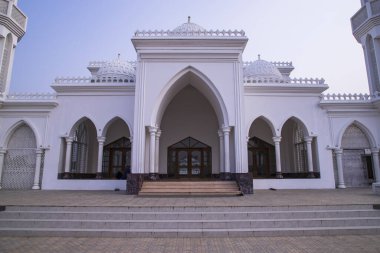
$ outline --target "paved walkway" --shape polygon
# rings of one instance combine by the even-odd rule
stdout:
[[[195,252],[266,252],[270,253],[277,252],[333,252],[351,253],[380,252],[380,235],[364,235],[360,236],[322,236],[300,237],[262,237],[240,238],[67,238],[49,237],[45,238],[37,237],[0,237],[0,252],[92,252]],[[380,204],[380,196],[373,195],[370,188],[359,188],[361,189],[327,190],[257,190],[254,195],[238,197],[221,197],[207,198],[199,197],[177,198],[147,198],[125,195],[125,192],[103,191],[0,191],[0,205],[39,205],[62,206],[278,206],[301,205],[328,205],[351,204]]]
[[[278,252],[285,253],[312,253],[316,252],[325,253],[370,253],[380,252],[380,236],[334,236],[330,237],[318,236],[310,237],[262,237],[240,238],[113,238],[60,238],[56,237],[42,238],[24,238],[14,237],[0,238],[0,252],[8,253],[51,252],[57,253],[64,252],[72,253],[89,252],[97,253],[110,252],[131,252],[135,253],[144,252],[155,253],[163,252],[167,253],[214,252],[237,252],[274,253]]]
[[[39,205],[62,206],[278,206],[301,205],[329,205],[352,204],[380,204],[380,196],[374,195],[370,188],[357,188],[355,189],[308,190],[279,190],[275,191],[267,190],[256,190],[255,194],[251,195],[232,197],[185,197],[179,198],[175,197],[163,198],[158,197],[154,198],[150,198],[126,195],[124,191],[58,191],[54,190],[20,191],[0,191],[0,205]]]

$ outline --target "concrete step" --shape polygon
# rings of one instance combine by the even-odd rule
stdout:
[[[194,195],[201,196],[233,196],[242,195],[242,194],[236,182],[234,181],[145,181],[139,193],[139,196],[185,196],[189,195],[194,196]]]
[[[231,220],[254,219],[277,219],[328,218],[351,217],[380,217],[380,211],[376,210],[343,210],[339,211],[335,210],[318,210],[314,211],[285,211],[245,212],[236,211],[226,212],[176,212],[168,211],[152,212],[110,211],[105,212],[101,211],[96,212],[92,211],[8,211],[0,212],[0,219],[70,219],[93,220],[131,220],[135,219],[140,220],[147,220],[151,219],[164,220],[182,220],[186,219],[201,220]]]
[[[206,237],[234,237],[271,236],[290,236],[341,235],[357,235],[380,234],[380,227],[371,226],[356,226],[354,227],[319,227],[297,228],[273,228],[223,229],[139,229],[72,229],[40,228],[36,229],[26,228],[0,228],[0,236],[20,236],[27,237],[31,236],[50,237],[107,237],[111,238],[120,237],[141,237],[145,238],[150,237]]]
[[[131,237],[148,236],[152,237],[224,236],[260,236],[303,235],[354,234],[380,234],[380,210],[373,209],[371,205],[345,205],[319,206],[270,206],[256,207],[220,206],[194,207],[188,206],[138,207],[98,207],[18,206],[7,206],[4,211],[0,211],[0,236],[73,236]]]
[[[0,228],[56,228],[79,229],[161,229],[210,229],[253,228],[296,228],[319,227],[353,227],[357,226],[380,227],[380,218],[376,217],[364,217],[362,218],[335,218],[313,219],[268,219],[246,220],[96,220],[54,219],[0,219]]]

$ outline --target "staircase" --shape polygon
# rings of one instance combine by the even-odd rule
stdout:
[[[61,207],[39,206],[7,206],[4,211],[0,211],[0,236],[43,236],[76,237],[204,237],[293,236],[324,235],[369,234],[380,234],[380,210],[374,210],[372,205],[336,205],[334,206],[271,206],[253,207],[243,206],[239,207],[223,206],[215,207],[211,206],[197,207],[175,206],[147,207],[143,206],[129,207]]]
[[[144,181],[141,189],[138,195],[141,196],[233,196],[242,195],[242,194],[236,182],[234,181]]]

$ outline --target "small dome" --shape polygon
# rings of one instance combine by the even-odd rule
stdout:
[[[135,69],[131,63],[117,59],[118,60],[109,61],[104,63],[99,69],[96,74],[96,77],[101,78],[105,77],[109,77],[134,78],[135,76]]]
[[[191,23],[190,21],[190,17],[188,17],[188,22],[181,25],[175,28],[172,32],[177,33],[187,33],[200,32],[204,32],[207,30],[202,27],[194,23]]]
[[[255,61],[249,65],[245,67],[244,72],[244,76],[249,77],[267,78],[278,79],[283,79],[283,77],[279,70],[271,63],[266,61],[259,58],[259,59]]]

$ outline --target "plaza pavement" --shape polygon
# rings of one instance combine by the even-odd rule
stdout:
[[[120,252],[257,252],[326,252],[331,253],[335,252],[350,253],[380,252],[380,235],[360,235],[354,236],[349,235],[345,236],[321,236],[299,237],[261,237],[239,238],[92,238],[28,237],[0,237],[0,252],[14,252],[18,253],[37,252]],[[373,195],[370,188],[359,188],[361,189],[327,190],[257,190],[254,195],[238,197],[217,197],[213,198],[195,197],[169,198],[146,198],[125,195],[125,192],[105,191],[52,191],[48,190],[36,191],[0,191],[0,205],[38,205],[61,206],[274,206],[307,205],[373,204],[380,204],[380,196]]]

